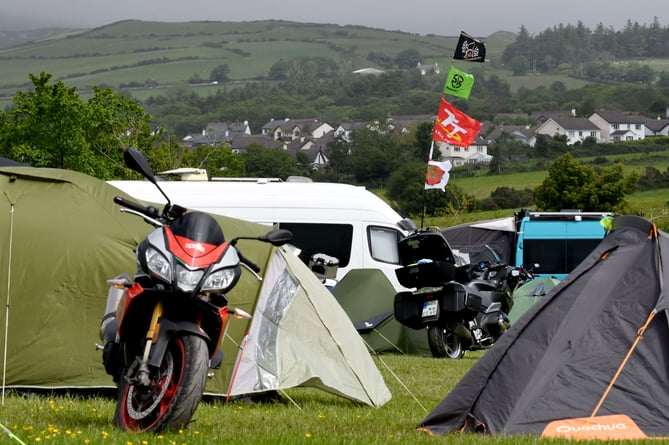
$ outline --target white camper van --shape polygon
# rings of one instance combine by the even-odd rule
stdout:
[[[269,225],[276,224],[293,232],[294,236],[293,244],[301,250],[300,257],[307,265],[312,254],[320,253],[337,258],[339,262],[336,278],[340,279],[351,269],[372,268],[382,270],[397,289],[402,289],[395,275],[395,269],[399,266],[398,241],[407,234],[412,222],[404,219],[380,198],[363,187],[334,183],[280,181],[261,178],[256,180],[222,181],[163,181],[159,183],[171,201],[185,207]],[[164,203],[165,199],[152,183],[144,181],[109,181],[109,184],[137,199],[157,203]]]

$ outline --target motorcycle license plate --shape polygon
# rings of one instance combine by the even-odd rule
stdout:
[[[436,316],[438,315],[438,300],[428,300],[423,303],[422,316],[424,318]]]

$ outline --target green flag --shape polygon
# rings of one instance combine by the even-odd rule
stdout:
[[[467,99],[471,92],[474,81],[474,76],[459,70],[452,66],[451,65],[443,91],[444,93]]]

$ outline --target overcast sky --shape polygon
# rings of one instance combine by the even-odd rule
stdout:
[[[393,1],[385,0],[340,0],[324,2],[316,0],[252,0],[248,1],[226,0],[0,0],[0,30],[33,29],[48,26],[91,28],[126,19],[152,20],[165,22],[202,20],[225,21],[244,21],[279,19],[303,22],[362,25],[390,30],[398,30],[422,34],[430,33],[448,36],[458,35],[461,30],[478,37],[485,37],[498,30],[517,32],[523,24],[532,35],[555,25],[566,24],[576,25],[579,20],[592,30],[600,23],[616,30],[622,29],[629,19],[642,25],[650,25],[656,16],[662,27],[669,26],[668,0],[638,0],[620,3],[609,0],[480,0],[476,1],[426,0]]]

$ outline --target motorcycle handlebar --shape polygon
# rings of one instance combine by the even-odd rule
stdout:
[[[242,255],[242,254],[239,250],[237,251],[240,262],[250,268],[253,272],[258,273],[261,271],[260,267]]]
[[[143,206],[132,201],[126,199],[120,196],[114,196],[114,202],[131,210],[133,210],[149,217],[154,218],[158,217],[158,209],[152,206]]]

